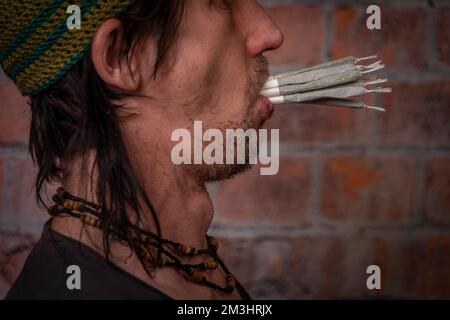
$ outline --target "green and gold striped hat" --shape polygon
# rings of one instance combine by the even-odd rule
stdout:
[[[134,0],[84,0],[80,1],[48,0],[0,0],[0,63],[6,73],[16,84],[24,95],[30,95],[37,94],[61,78],[75,63],[79,61],[90,48],[91,41],[97,29],[106,19],[115,17],[122,13]],[[66,10],[72,5],[77,5],[80,9],[80,29],[69,29],[66,22],[72,14]]]

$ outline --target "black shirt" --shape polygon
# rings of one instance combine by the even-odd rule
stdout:
[[[19,276],[5,298],[13,300],[36,299],[54,300],[59,299],[67,300],[72,299],[148,299],[154,300],[173,299],[162,292],[116,266],[92,249],[78,241],[63,235],[51,229],[49,220],[45,225],[40,239],[30,253]],[[72,271],[68,273],[68,267],[73,265],[78,266],[80,271],[80,289],[69,289],[67,283],[68,278],[72,275]],[[238,281],[237,288],[243,299],[252,299]]]
[[[46,223],[41,237],[30,253],[19,276],[8,293],[5,299],[149,299],[158,300],[171,298],[157,289],[149,285],[109,262],[91,248],[75,240],[58,233],[50,228],[51,220]],[[78,266],[80,271],[80,289],[68,289],[67,280],[73,273],[67,273],[67,268],[72,265]]]

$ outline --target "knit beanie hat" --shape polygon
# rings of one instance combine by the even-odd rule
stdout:
[[[6,74],[13,80],[24,95],[32,95],[40,92],[64,76],[69,69],[80,60],[89,49],[95,32],[104,21],[110,18],[116,17],[126,10],[133,0],[75,0],[70,2],[62,0],[0,0],[0,63]],[[71,14],[67,9],[73,5],[77,5],[80,9],[80,28],[69,29],[67,23]]]

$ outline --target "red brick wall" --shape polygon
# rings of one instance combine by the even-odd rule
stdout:
[[[280,106],[268,126],[280,129],[280,172],[274,176],[260,176],[257,169],[228,181],[209,186],[217,210],[211,233],[219,236],[225,259],[255,298],[416,297],[450,297],[450,107],[450,1],[309,1],[265,0],[264,4],[286,36],[282,49],[268,55],[274,72],[349,55],[361,56],[378,54],[388,65],[386,73],[394,90],[391,94],[368,101],[387,107],[386,113],[343,110],[310,106]],[[37,237],[46,215],[34,204],[33,192],[34,170],[27,154],[27,127],[29,112],[24,100],[9,81],[0,81],[0,295],[4,296],[20,269],[29,247]],[[376,2],[382,9],[382,31],[369,31],[365,26],[365,8]],[[382,274],[382,290],[369,291],[366,287],[366,267],[372,264],[380,265]]]

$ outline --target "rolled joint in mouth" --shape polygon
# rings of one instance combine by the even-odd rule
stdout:
[[[376,55],[362,58],[347,57],[304,69],[287,72],[279,74],[269,77],[261,93],[262,95],[266,97],[274,104],[313,102],[322,105],[325,103],[334,103],[331,105],[339,107],[371,109],[382,111],[386,110],[381,107],[369,106],[359,101],[347,99],[353,97],[358,97],[370,93],[387,93],[392,91],[391,88],[375,87],[376,88],[369,87],[373,85],[387,82],[387,79],[377,79],[372,73],[385,67],[380,60],[367,65],[359,65],[358,62],[375,59]]]

